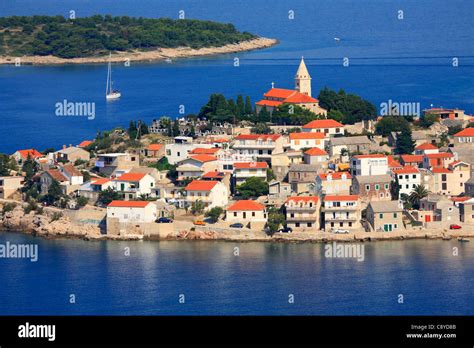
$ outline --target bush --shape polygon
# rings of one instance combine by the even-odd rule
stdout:
[[[222,214],[224,211],[222,207],[214,207],[207,212],[206,211],[205,216],[209,218],[209,220],[213,223],[217,222],[219,218]]]
[[[58,212],[54,212],[51,218],[50,222],[53,222],[59,220],[63,215],[62,213]]]
[[[78,198],[77,196],[76,202],[78,207],[83,207],[88,203],[89,199],[85,197],[79,196]]]
[[[14,203],[7,203],[3,206],[2,211],[3,215],[4,214],[8,212],[13,211],[16,206],[16,204]]]

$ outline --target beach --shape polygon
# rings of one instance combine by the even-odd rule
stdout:
[[[218,47],[210,47],[195,49],[189,47],[167,48],[162,48],[149,51],[135,51],[114,53],[110,59],[111,63],[138,62],[152,62],[184,58],[211,56],[216,55],[234,53],[267,48],[278,44],[278,40],[262,37],[235,44],[230,44]],[[109,62],[109,56],[99,56],[67,59],[48,55],[50,56],[24,56],[20,57],[4,56],[0,56],[0,64],[14,64],[19,57],[20,64],[35,65],[53,65],[76,64],[101,64]]]

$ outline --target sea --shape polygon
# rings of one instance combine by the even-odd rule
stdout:
[[[0,314],[7,315],[474,315],[472,284],[474,280],[474,243],[461,243],[456,240],[422,240],[371,242],[363,244],[363,258],[327,257],[326,245],[306,243],[299,244],[256,242],[239,243],[218,241],[129,241],[87,241],[62,239],[48,240],[21,234],[0,232],[0,245],[38,245],[37,262],[32,262],[28,259],[0,258]]]
[[[312,78],[313,96],[324,87],[356,94],[370,101],[380,110],[381,103],[398,102],[419,103],[421,109],[436,106],[465,109],[467,113],[474,114],[474,30],[472,24],[473,0],[314,0],[239,0],[231,1],[209,0],[40,0],[0,1],[0,16],[25,15],[59,15],[68,16],[72,13],[77,17],[99,14],[177,18],[180,14],[188,18],[232,23],[240,30],[280,40],[278,45],[267,49],[195,59],[179,59],[172,62],[119,64],[113,66],[114,86],[122,92],[122,99],[112,102],[105,102],[107,71],[106,65],[20,66],[0,66],[0,153],[12,153],[18,149],[33,148],[40,150],[56,148],[94,138],[97,132],[120,126],[127,127],[130,121],[140,119],[148,123],[164,115],[174,118],[189,114],[197,114],[212,93],[223,93],[228,99],[241,94],[250,96],[253,103],[258,101],[273,83],[279,88],[294,88],[294,77],[300,58],[304,57]],[[57,115],[57,104],[66,102],[93,103],[95,110],[94,117]],[[235,67],[236,57],[240,63]]]
[[[472,18],[474,3],[470,0],[318,0],[251,0],[232,1],[150,0],[18,0],[0,2],[0,16],[23,15],[68,15],[85,16],[100,14],[178,18],[179,12],[189,18],[233,23],[240,30],[280,40],[278,45],[268,49],[195,59],[181,59],[174,62],[113,64],[114,85],[122,92],[122,98],[114,102],[104,101],[107,67],[103,65],[29,66],[0,66],[0,153],[10,153],[18,149],[60,147],[93,138],[98,131],[128,125],[129,121],[140,119],[149,122],[164,115],[175,118],[184,105],[185,113],[197,113],[211,93],[223,93],[228,99],[239,94],[249,95],[254,103],[272,86],[292,89],[299,60],[304,57],[312,78],[313,94],[325,86],[362,96],[377,106],[390,101],[420,103],[422,109],[434,106],[465,109],[467,113],[474,113],[474,48]],[[326,258],[323,244],[238,243],[210,241],[123,242],[111,241],[49,240],[13,233],[0,233],[0,243],[38,244],[38,261],[0,258],[0,314],[183,315],[473,315],[474,244],[451,241],[418,240],[366,243],[363,262],[353,258]],[[66,101],[95,103],[95,118],[56,116],[56,104]]]

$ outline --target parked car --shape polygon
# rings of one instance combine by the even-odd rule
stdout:
[[[200,220],[196,220],[195,222],[194,220],[194,225],[203,226],[207,225],[206,224],[204,221]]]
[[[278,231],[278,232],[285,233],[290,233],[292,232],[292,228],[290,227],[285,227],[279,230]]]
[[[171,223],[174,221],[171,219],[166,217],[163,217],[159,218],[155,221],[158,223]]]
[[[348,234],[349,232],[349,230],[345,229],[337,229],[332,231],[334,232],[332,233],[339,234]]]
[[[234,223],[229,226],[232,228],[242,228],[244,227],[242,223]]]
[[[451,224],[450,227],[451,230],[455,230],[463,228],[462,227],[462,226],[455,224]]]

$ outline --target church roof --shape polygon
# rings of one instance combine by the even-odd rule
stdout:
[[[296,73],[296,78],[311,78],[304,61],[304,59],[302,56],[299,67]]]

